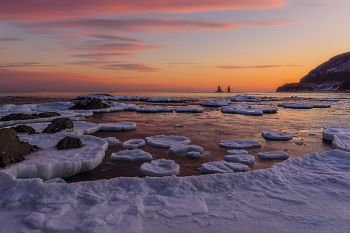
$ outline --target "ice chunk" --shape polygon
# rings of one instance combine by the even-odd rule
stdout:
[[[226,161],[229,162],[240,163],[248,165],[256,163],[255,162],[255,157],[251,155],[247,154],[232,154],[234,155],[229,154],[224,157],[225,162]]]
[[[220,100],[210,101],[206,101],[201,104],[204,106],[215,107],[219,107],[227,105],[232,102],[231,101],[230,99],[222,99]]]
[[[131,130],[136,128],[136,123],[132,122],[120,122],[118,123],[102,123],[98,124],[101,131],[120,131]]]
[[[349,152],[350,152],[350,134],[348,135],[336,134],[335,136],[334,134],[334,139],[332,143],[332,147],[335,149],[338,149],[343,150]]]
[[[102,139],[106,140],[108,143],[108,145],[115,145],[121,143],[120,140],[119,140],[114,137],[107,137]]]
[[[153,158],[151,154],[140,149],[134,149],[130,150],[126,150],[120,151],[116,153],[112,153],[110,159],[113,160],[119,160],[138,161],[149,161],[153,159]]]
[[[143,163],[140,168],[140,174],[143,176],[147,176],[160,177],[165,176],[178,175],[180,171],[180,166],[173,161],[174,160],[159,159],[157,160],[152,161],[149,163]]]
[[[204,109],[200,107],[192,107],[186,106],[188,107],[181,107],[176,109],[176,112],[187,112],[196,113],[200,113],[204,111]]]
[[[187,153],[186,154],[187,157],[198,158],[204,155],[204,154],[201,153],[196,151],[191,151]]]
[[[229,150],[225,153],[228,155],[233,155],[246,154],[247,156],[248,152],[245,150],[231,149],[233,150]]]
[[[150,102],[179,102],[179,99],[175,98],[149,98],[145,101]]]
[[[189,144],[192,142],[187,137],[179,136],[169,136],[161,135],[157,135],[155,136],[147,137],[145,140],[147,144],[152,146],[165,148],[169,148],[174,144]]]
[[[26,156],[26,159],[22,162],[11,165],[2,170],[20,179],[29,178],[40,178],[47,180],[59,177],[63,178],[74,175],[78,173],[92,170],[100,164],[105,155],[105,151],[109,144],[104,140],[100,138],[86,135],[82,136],[78,136],[84,145],[82,148],[78,148],[63,150],[58,150],[55,146],[57,142],[66,136],[71,136],[71,134],[42,134],[28,135],[20,136],[20,140],[29,142],[31,144],[43,148]]]
[[[248,109],[243,109],[238,111],[238,114],[249,115],[256,115],[260,116],[263,115],[263,111],[259,109],[252,109],[246,108]]]
[[[198,157],[198,154],[196,153],[197,154],[190,153],[190,152],[198,152],[201,156],[204,152],[204,149],[201,147],[196,145],[192,145],[176,144],[172,144],[169,150],[169,154],[174,154],[187,155],[189,152],[189,157]]]
[[[258,156],[261,159],[288,159],[289,157],[288,153],[281,151],[276,151],[272,152],[262,152],[258,153],[257,157]]]
[[[261,142],[252,140],[223,140],[218,144],[222,147],[224,147],[236,149],[244,149],[253,148],[262,147]]]
[[[279,110],[277,109],[279,108],[270,106],[258,105],[251,105],[251,109],[263,111],[261,112],[266,113],[275,113]]]
[[[314,107],[315,106],[311,103],[283,103],[282,106],[284,108],[302,109],[310,109]]]
[[[273,140],[284,141],[289,140],[293,138],[293,135],[286,135],[281,132],[274,131],[268,130],[263,130],[262,133],[262,137],[264,137],[266,139]]]
[[[224,173],[241,172],[248,171],[249,169],[249,167],[247,165],[238,163],[232,163],[224,161],[218,161],[214,162],[210,162],[202,164],[202,166],[197,170],[204,174]]]
[[[145,146],[145,140],[141,139],[131,139],[129,140],[128,140],[122,143],[122,148],[125,149],[133,149],[138,148],[144,146]]]
[[[314,103],[313,106],[315,108],[329,108],[332,106],[329,104],[324,104]]]
[[[322,132],[323,138],[324,139],[329,141],[333,141],[334,134],[335,135],[337,134],[350,135],[350,127],[345,127],[329,126],[325,126]]]

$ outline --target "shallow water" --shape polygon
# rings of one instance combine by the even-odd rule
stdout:
[[[97,114],[86,120],[90,122],[99,123],[132,121],[137,123],[137,128],[131,131],[115,132],[98,132],[93,135],[100,137],[114,137],[123,141],[162,134],[167,135],[175,135],[188,137],[194,145],[198,145],[204,148],[211,155],[199,158],[189,158],[183,155],[168,155],[168,149],[156,148],[147,145],[141,149],[151,153],[155,159],[164,158],[173,160],[181,166],[180,176],[201,175],[196,169],[206,162],[222,160],[228,149],[219,147],[219,141],[224,140],[246,139],[257,140],[262,143],[262,148],[248,149],[248,153],[256,157],[256,163],[250,166],[251,170],[267,168],[282,160],[262,160],[257,157],[257,152],[278,151],[287,151],[291,157],[298,157],[313,152],[322,152],[331,150],[331,143],[322,139],[322,130],[324,126],[349,126],[349,115],[350,103],[348,94],[304,93],[297,93],[298,97],[323,98],[343,98],[338,102],[321,102],[332,104],[331,108],[324,109],[320,108],[308,109],[292,109],[280,107],[277,113],[260,116],[253,116],[221,113],[221,107],[205,107],[204,113],[155,113],[121,112]],[[106,179],[123,176],[139,176],[139,168],[142,162],[131,162],[109,161],[110,154],[122,150],[121,144],[108,147],[106,156],[102,164],[92,171],[76,175],[65,179],[68,182],[87,180]],[[166,106],[175,108],[188,105],[197,106],[202,102],[208,100],[222,99],[227,97],[236,95],[236,93],[150,93],[142,93],[112,93],[124,96],[165,97],[175,97],[184,101],[177,103],[163,103],[131,102],[143,106]],[[269,141],[261,137],[261,130],[272,130],[284,132],[295,136],[289,141]],[[285,93],[245,93],[246,95],[279,97],[290,97],[297,94]],[[255,104],[275,106],[283,101],[271,101],[250,104]],[[320,102],[312,100],[289,100],[284,102]],[[173,127],[176,125],[182,125],[185,127]]]

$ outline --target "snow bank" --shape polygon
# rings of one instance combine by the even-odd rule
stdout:
[[[253,148],[262,147],[261,142],[252,140],[222,140],[219,144],[219,146],[224,147],[236,149],[244,149]]]
[[[273,140],[284,141],[291,140],[293,137],[293,135],[285,135],[284,133],[275,131],[267,130],[263,130],[262,133],[262,137],[269,140]]]
[[[169,136],[161,135],[157,135],[155,136],[147,137],[145,140],[147,144],[152,146],[164,148],[169,148],[174,144],[189,144],[192,142],[187,137],[179,136]]]
[[[158,160],[154,160],[149,163],[143,163],[140,168],[140,173],[143,177],[144,176],[160,177],[165,176],[178,175],[179,173],[180,166],[173,161],[174,160],[158,159]]]
[[[78,136],[81,140],[84,146],[82,148],[78,148],[63,150],[58,150],[55,146],[58,142],[60,140],[66,136],[71,136],[71,134],[58,134],[47,134],[24,136],[20,136],[20,140],[28,142],[33,145],[36,145],[43,149],[25,156],[25,160],[20,163],[13,164],[1,170],[14,176],[19,179],[30,178],[39,178],[47,180],[59,177],[66,177],[74,175],[78,173],[92,170],[100,164],[105,155],[105,151],[109,144],[103,139],[91,136]]]
[[[153,158],[151,154],[140,149],[136,149],[128,150],[129,149],[121,151],[120,151],[116,153],[112,153],[110,159],[113,160],[119,160],[136,161],[149,161],[153,159]]]

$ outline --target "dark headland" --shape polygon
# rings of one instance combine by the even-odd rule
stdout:
[[[276,92],[350,92],[350,51],[333,57],[326,62],[318,66],[301,79],[299,83],[289,83],[277,88]]]

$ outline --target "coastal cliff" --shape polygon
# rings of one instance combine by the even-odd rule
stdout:
[[[345,92],[350,91],[350,51],[333,57],[326,62],[318,66],[314,69],[309,72],[306,76],[301,79],[299,83],[289,83],[277,88],[276,92],[304,92],[302,91],[311,92]]]

